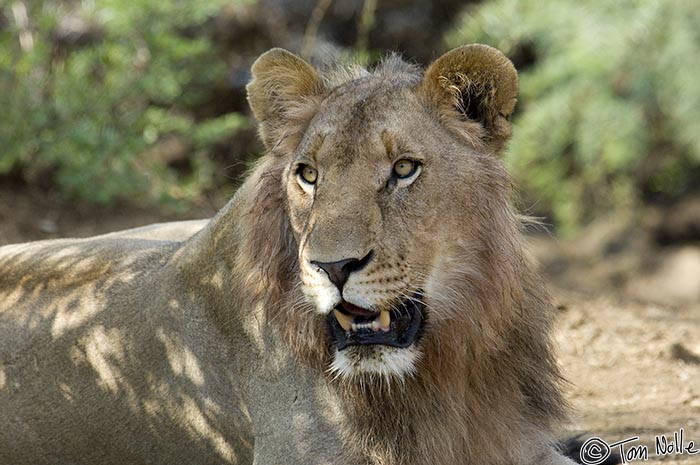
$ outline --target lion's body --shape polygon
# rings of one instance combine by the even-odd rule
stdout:
[[[316,377],[308,376],[308,368],[299,367],[265,327],[257,324],[255,309],[249,308],[246,313],[232,312],[219,320],[215,301],[223,297],[216,290],[224,291],[232,309],[239,308],[235,283],[215,271],[220,258],[201,254],[203,246],[217,233],[235,232],[214,222],[194,240],[185,240],[208,222],[200,221],[157,225],[87,239],[48,241],[0,247],[0,465],[45,464],[174,464],[251,463],[255,444],[258,463],[332,463],[338,448],[326,448],[336,441],[319,404],[324,392]],[[196,263],[190,263],[192,253],[196,253]],[[296,449],[288,449],[290,439]]]
[[[505,119],[513,108],[515,84],[509,83],[506,94],[491,93],[487,104],[498,105],[482,128],[473,121],[464,127],[426,110],[439,91],[421,83],[418,70],[392,62],[371,77],[347,77],[348,85],[338,84],[322,98],[313,95],[279,117],[280,104],[264,107],[267,99],[317,93],[332,82],[319,83],[312,68],[284,51],[261,57],[248,93],[270,153],[263,158],[228,205],[212,221],[165,224],[81,240],[62,240],[0,247],[0,465],[180,463],[398,465],[559,465],[572,463],[553,449],[555,428],[565,415],[548,336],[551,306],[522,249],[518,220],[509,205],[510,185],[499,159],[489,151],[500,149],[510,132]],[[371,309],[377,315],[410,289],[426,301],[420,333],[407,349],[375,345],[335,349],[328,322],[333,306],[344,299]],[[424,174],[381,187],[393,149],[411,139],[413,152],[423,152]],[[365,254],[366,269],[355,271],[338,293],[315,263]],[[293,152],[318,165],[319,183],[312,188],[296,178],[289,163]],[[494,51],[475,49],[489,65],[496,55],[498,73],[514,73]],[[449,64],[443,59],[426,73],[426,80]]]

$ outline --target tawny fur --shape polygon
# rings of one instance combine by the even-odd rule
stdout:
[[[565,416],[559,376],[548,337],[553,308],[523,249],[520,221],[510,206],[511,183],[497,155],[509,136],[508,117],[513,108],[518,77],[505,57],[484,45],[457,49],[440,58],[424,73],[392,56],[371,73],[350,72],[324,76],[295,56],[276,48],[255,63],[248,97],[268,150],[229,204],[210,222],[161,225],[83,240],[52,241],[0,248],[0,464],[97,463],[206,463],[408,465],[449,464],[570,465],[554,448],[556,429]],[[425,332],[414,348],[421,353],[412,374],[396,376],[367,373],[344,377],[330,371],[336,351],[316,299],[333,291],[307,262],[314,257],[327,260],[365,254],[370,248],[376,254],[371,264],[348,281],[348,295],[384,307],[417,287],[423,288],[427,320]],[[407,153],[423,156],[424,171],[411,187],[384,188],[393,160]],[[299,157],[316,163],[320,177],[312,198],[300,188],[292,166]],[[489,90],[470,94],[480,111],[465,113],[461,103],[471,88]]]

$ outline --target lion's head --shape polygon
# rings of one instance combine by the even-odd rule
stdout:
[[[516,217],[510,207],[510,183],[498,156],[510,134],[509,118],[517,97],[517,73],[503,53],[482,44],[457,48],[438,59],[424,72],[392,55],[371,72],[355,67],[322,74],[297,56],[277,48],[258,58],[248,90],[251,107],[260,124],[261,137],[274,159],[270,177],[284,204],[284,221],[295,248],[291,292],[301,289],[305,303],[295,306],[304,309],[293,317],[314,320],[294,336],[328,344],[330,370],[343,377],[378,374],[399,377],[455,360],[476,359],[480,351],[504,349],[513,326],[528,318],[522,312],[525,267]],[[275,243],[287,245],[274,231],[261,229],[256,234],[269,235]]]

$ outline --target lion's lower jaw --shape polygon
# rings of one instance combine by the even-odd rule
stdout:
[[[413,345],[406,348],[399,348],[380,345],[372,346],[352,346],[341,351],[336,350],[333,361],[329,369],[330,373],[337,377],[349,380],[360,379],[367,376],[372,377],[380,377],[389,381],[393,379],[401,380],[416,373],[417,364],[422,352]]]

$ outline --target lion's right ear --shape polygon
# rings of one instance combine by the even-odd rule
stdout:
[[[268,151],[282,144],[297,143],[316,109],[324,90],[322,79],[318,73],[310,64],[293,54],[281,48],[274,48],[261,55],[252,66],[252,79],[246,88],[248,101],[253,113],[259,124],[259,134]]]

